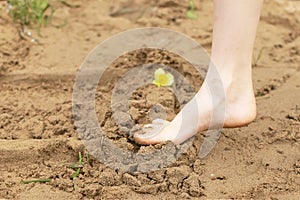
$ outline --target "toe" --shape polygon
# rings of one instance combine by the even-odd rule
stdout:
[[[159,135],[160,131],[157,131],[158,129],[156,128],[156,131],[150,128],[142,128],[142,131],[139,132],[134,134],[133,137],[134,141],[138,143],[139,144],[146,145],[157,144],[162,142],[160,141],[159,140]]]
[[[145,134],[136,134],[132,136],[134,137],[133,138],[136,143],[143,145],[152,145],[160,143],[161,142],[153,140],[150,138],[148,138],[143,135]]]
[[[156,144],[163,142],[164,142],[161,138],[161,134],[163,130],[169,123],[168,121],[160,119],[156,119],[152,124],[147,124],[142,127],[140,131],[133,134],[133,138],[137,143],[145,145]]]
[[[161,124],[161,125],[165,124],[169,124],[170,122],[166,120],[159,118],[157,118],[153,120],[152,123],[153,124]]]

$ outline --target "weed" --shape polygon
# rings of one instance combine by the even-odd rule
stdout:
[[[14,22],[20,24],[23,31],[25,27],[35,28],[39,34],[40,32],[41,27],[46,25],[50,22],[52,17],[55,10],[51,4],[51,0],[8,0],[9,8],[8,13],[9,11],[9,15],[13,18]]]
[[[79,154],[79,159],[78,163],[74,164],[73,163],[71,167],[74,169],[76,169],[76,170],[72,175],[71,177],[72,179],[76,177],[80,174],[81,168],[83,167],[82,162],[82,156],[80,151]]]
[[[189,8],[187,12],[186,13],[186,17],[190,18],[191,19],[197,19],[199,17],[198,13],[195,9],[194,1],[193,0],[189,0]]]

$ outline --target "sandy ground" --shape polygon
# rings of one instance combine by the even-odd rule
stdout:
[[[1,0],[0,32],[0,199],[165,199],[252,199],[300,199],[300,193],[300,55],[300,2],[289,0],[265,0],[255,46],[254,56],[253,77],[258,109],[257,119],[247,127],[224,130],[218,143],[206,159],[200,159],[196,156],[203,138],[198,134],[191,148],[172,165],[154,172],[131,174],[112,169],[94,159],[85,149],[74,127],[72,117],[72,92],[76,74],[83,60],[96,45],[113,35],[132,28],[150,26],[166,27],[186,34],[196,40],[209,52],[211,44],[213,2],[206,0],[197,1],[196,5],[199,11],[199,20],[186,19],[187,1],[172,0],[150,1],[119,0],[105,1],[101,0],[79,1],[70,1],[73,6],[63,6],[58,4],[53,23],[62,23],[65,19],[66,25],[61,28],[50,26],[42,29],[42,37],[32,35],[39,43],[34,43],[20,38],[16,27],[7,16],[4,9],[5,3]],[[163,63],[176,69],[189,79],[195,88],[200,88],[201,77],[194,72],[190,65],[177,56],[165,52],[144,50],[127,54],[115,61],[106,72],[105,78],[99,84],[96,106],[99,122],[107,132],[108,138],[124,149],[138,151],[150,151],[152,147],[141,147],[131,141],[119,129],[111,116],[110,100],[113,83],[127,70],[135,65],[146,62]],[[130,107],[130,113],[135,122],[146,123],[148,119],[144,117],[150,107],[157,102],[167,108],[168,119],[172,119],[179,110],[178,102],[168,90],[148,85],[137,90],[132,96]],[[70,166],[77,162],[79,151],[83,154],[83,167],[78,177],[70,179],[75,170]],[[21,184],[21,180],[52,179],[50,183],[41,183]]]

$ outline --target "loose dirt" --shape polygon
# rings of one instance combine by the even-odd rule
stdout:
[[[299,199],[300,195],[300,34],[300,2],[289,0],[265,0],[254,51],[253,79],[258,109],[257,119],[246,127],[231,129],[224,129],[218,143],[210,154],[205,159],[198,159],[197,154],[204,137],[199,133],[189,149],[171,165],[153,172],[137,173],[128,173],[112,169],[101,163],[87,152],[75,129],[72,113],[72,92],[77,71],[87,55],[96,45],[117,33],[133,28],[155,26],[169,28],[189,35],[210,52],[212,29],[212,1],[207,0],[196,1],[199,17],[196,21],[186,18],[187,1],[172,0],[152,1],[123,0],[119,1],[78,1],[68,0],[72,6],[58,4],[53,23],[59,24],[65,21],[65,26],[58,28],[51,26],[44,27],[39,37],[33,30],[33,36],[38,42],[21,39],[18,30],[5,11],[5,2],[1,0],[0,22],[0,199],[168,199],[214,199],[218,198],[247,199]],[[187,98],[181,102],[165,87],[158,88],[150,84],[137,88],[130,98],[129,105],[129,112],[135,123],[144,124],[151,120],[148,115],[152,106],[158,103],[166,110],[166,118],[170,121],[201,85],[203,78],[190,64],[180,57],[169,52],[158,50],[145,49],[124,54],[110,65],[98,85],[96,99],[96,109],[99,122],[112,142],[127,151],[148,152],[164,146],[160,145],[145,147],[134,143],[123,130],[119,128],[112,116],[111,104],[112,90],[122,75],[133,67],[148,63],[167,65],[179,72],[187,79],[192,87],[183,88]],[[79,176],[73,179],[69,177],[77,170],[72,168],[72,164],[77,163],[79,151],[83,154],[83,164]],[[21,180],[52,179],[49,183],[22,184]]]

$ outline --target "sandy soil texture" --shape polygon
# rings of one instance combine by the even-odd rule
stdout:
[[[208,157],[200,160],[197,156],[203,138],[202,134],[197,135],[193,144],[177,161],[165,168],[153,172],[137,173],[127,173],[112,169],[97,160],[87,152],[75,129],[72,114],[72,92],[77,71],[87,55],[99,43],[118,33],[132,28],[153,26],[169,28],[186,34],[197,41],[209,52],[211,47],[213,3],[209,0],[195,1],[200,16],[196,21],[184,17],[188,6],[188,1],[170,0],[140,1],[134,0],[90,1],[68,0],[68,5],[57,4],[53,23],[59,24],[66,22],[62,28],[48,26],[42,29],[40,37],[33,31],[33,37],[39,42],[32,42],[28,39],[21,39],[16,26],[7,15],[5,11],[5,1],[1,1],[0,20],[0,184],[0,199],[163,199],[300,199],[300,28],[300,1],[286,0],[265,0],[254,51],[253,77],[258,109],[257,119],[246,127],[231,129],[224,129],[218,143]],[[192,66],[179,56],[160,50],[143,49],[123,55],[110,65],[99,83],[96,98],[96,109],[99,122],[112,142],[127,151],[147,152],[162,146],[141,146],[131,141],[117,125],[112,115],[111,104],[112,90],[120,77],[132,67],[146,63],[160,63],[172,67],[183,75],[195,89],[200,88],[203,78]],[[183,88],[187,95],[183,102],[179,102],[167,88],[158,88],[150,84],[137,89],[132,95],[129,102],[129,112],[135,123],[145,124],[150,120],[147,116],[151,107],[157,103],[166,108],[167,119],[172,119],[180,109],[180,104],[186,103],[193,95],[192,88]],[[72,168],[72,164],[77,163],[79,151],[84,157],[79,177],[71,178],[76,169]],[[50,182],[24,184],[20,182],[34,179],[50,179]]]

